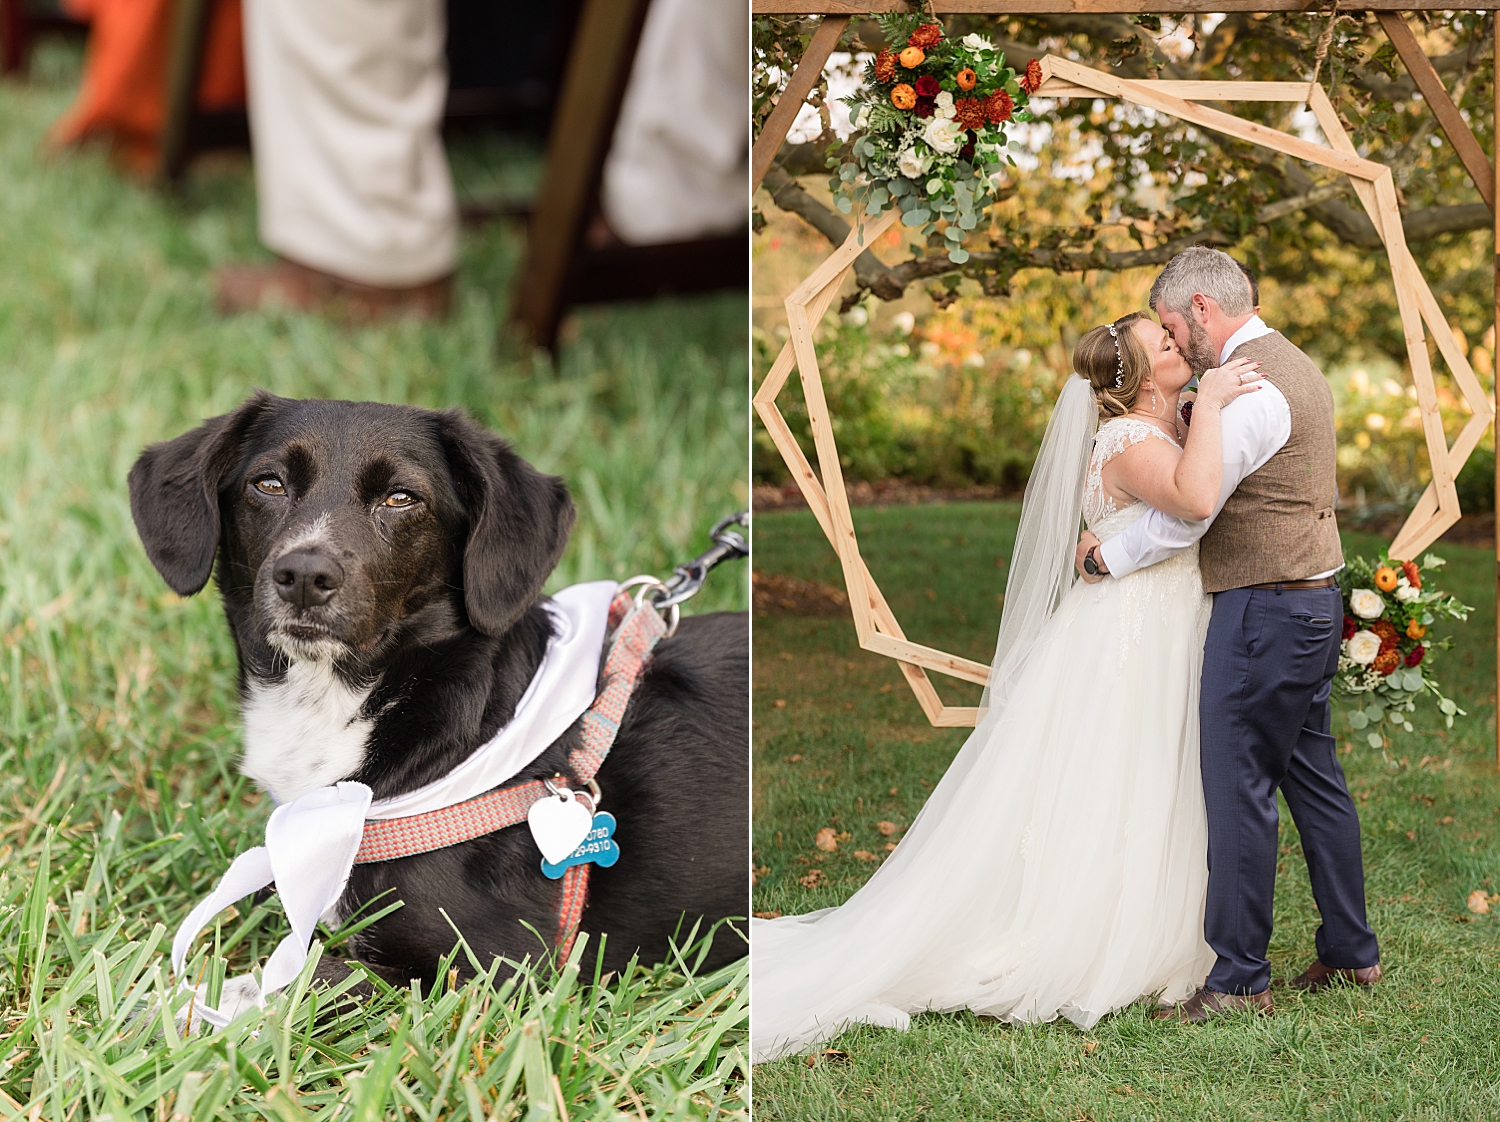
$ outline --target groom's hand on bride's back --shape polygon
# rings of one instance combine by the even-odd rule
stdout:
[[[1092,532],[1085,530],[1075,551],[1075,567],[1082,579],[1087,583],[1095,583],[1103,579],[1107,572],[1102,571],[1097,575],[1091,575],[1085,568],[1084,561],[1090,549],[1094,549],[1100,544],[1098,539]],[[1096,549],[1095,556],[1096,565],[1103,566]]]

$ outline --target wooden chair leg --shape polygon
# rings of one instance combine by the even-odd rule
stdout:
[[[174,0],[172,37],[166,77],[165,107],[160,146],[160,178],[165,184],[176,184],[185,173],[190,153],[191,128],[196,108],[196,93],[201,79],[211,0]]]
[[[598,202],[600,181],[650,0],[587,0],[580,16],[554,114],[546,164],[529,230],[527,251],[509,316],[535,346],[552,349],[566,304],[566,286],[590,216]]]
[[[25,74],[29,42],[28,18],[24,10],[24,0],[0,0],[0,74],[7,76]]]

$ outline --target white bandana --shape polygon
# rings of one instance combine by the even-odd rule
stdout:
[[[214,915],[232,903],[274,882],[292,929],[269,958],[262,973],[261,996],[276,992],[295,980],[305,964],[316,923],[342,896],[368,819],[402,818],[455,805],[502,785],[533,761],[581,716],[594,701],[610,603],[619,588],[613,580],[571,585],[550,598],[555,634],[510,723],[448,774],[417,790],[375,803],[366,784],[346,781],[312,790],[274,809],[266,828],[266,844],[239,854],[210,895],[199,903],[181,924],[173,941],[172,966],[180,975],[191,945]],[[200,1003],[194,1015],[217,1028],[227,1024],[230,1018]]]

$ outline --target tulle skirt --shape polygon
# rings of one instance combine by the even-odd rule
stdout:
[[[1198,680],[1211,601],[1202,591],[1194,549],[1119,580],[1074,585],[1047,624],[1007,707],[988,716],[969,738],[904,839],[868,883],[841,907],[751,924],[752,1055],[755,1063],[809,1048],[856,1022],[906,1029],[911,1012],[968,1010],[1010,1021],[1050,1021],[1062,1015],[1083,1028],[1137,999],[1182,1000],[1202,984],[1215,958],[1203,938],[1207,835],[1198,753]]]

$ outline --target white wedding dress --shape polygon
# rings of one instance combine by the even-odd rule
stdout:
[[[1168,560],[1124,577],[1068,587],[1036,636],[1004,704],[980,722],[900,844],[865,886],[839,908],[751,923],[752,1061],[760,1062],[807,1049],[857,1022],[906,1029],[910,1013],[966,1009],[1012,1022],[1050,1021],[1062,1015],[1086,1030],[1111,1011],[1153,994],[1167,1003],[1188,998],[1202,983],[1215,959],[1203,937],[1207,836],[1199,762],[1198,709],[1200,667],[1211,602],[1202,591],[1195,545]],[[1101,487],[1100,468],[1131,443],[1166,436],[1149,423],[1118,417],[1100,425],[1084,479],[1082,505],[1086,525],[1104,541],[1147,512],[1142,502],[1118,510]]]

